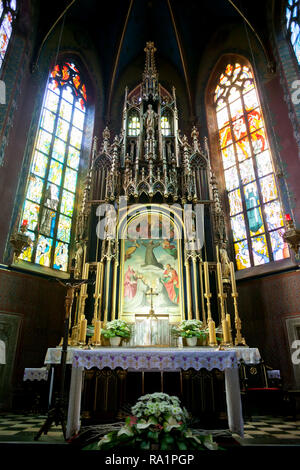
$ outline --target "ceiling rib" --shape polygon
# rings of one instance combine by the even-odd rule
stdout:
[[[126,31],[134,0],[130,0],[130,1],[123,28],[118,48],[116,56],[114,63],[111,80],[110,81],[110,86],[108,98],[107,110],[107,114],[106,118],[107,124],[108,124],[110,120],[112,95],[114,87],[115,80],[117,69],[119,63],[120,55],[122,48]]]
[[[167,2],[175,34],[178,47],[180,55],[182,65],[185,79],[188,96],[190,111],[191,120],[194,121],[195,117],[194,111],[194,107],[192,101],[191,89],[184,56],[183,49],[178,30],[173,12],[171,5],[170,0],[167,0]]]

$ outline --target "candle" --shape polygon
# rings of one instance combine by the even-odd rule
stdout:
[[[205,291],[206,295],[209,295],[210,293],[209,273],[209,271],[208,262],[204,262],[204,268],[205,286]]]
[[[218,262],[217,265],[217,272],[218,286],[219,294],[223,295],[223,287],[222,276],[221,263]]]
[[[101,324],[100,320],[96,320],[95,325],[94,336],[94,340],[96,344],[100,344],[101,325]]]
[[[231,329],[231,320],[230,315],[228,312],[226,315],[226,319],[228,326],[230,332]]]
[[[222,319],[222,324],[223,340],[224,343],[230,343],[230,338],[228,324],[226,319],[224,319],[223,321]]]
[[[216,339],[215,326],[215,322],[213,321],[209,321],[208,326],[209,324],[209,344],[216,344]]]
[[[231,279],[232,293],[235,294],[237,293],[236,286],[235,273],[234,266],[233,262],[230,262],[230,267]]]
[[[85,263],[83,271],[83,279],[87,280],[88,279],[89,271],[89,264],[87,263]],[[87,290],[87,285],[86,283],[81,286],[81,292],[82,294],[86,294]]]
[[[95,288],[95,295],[98,295],[99,291],[100,277],[100,263],[97,263],[96,281]]]
[[[79,342],[81,343],[85,343],[86,341],[87,322],[87,320],[86,319],[82,319],[80,325],[80,333]]]

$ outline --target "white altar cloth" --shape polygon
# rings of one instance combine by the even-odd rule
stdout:
[[[259,361],[259,352],[246,352],[247,348],[233,348],[221,351],[217,349],[205,348],[140,348],[109,348],[105,347],[93,350],[73,349],[73,357],[67,425],[67,440],[80,431],[80,418],[81,396],[83,380],[83,369],[95,367],[100,368],[109,367],[113,369],[118,367],[140,371],[155,370],[166,371],[193,368],[197,370],[204,368],[210,370],[214,368],[224,371],[228,421],[230,431],[243,436],[244,429],[242,411],[238,367],[238,362],[244,356]]]
[[[246,363],[251,364],[258,364],[261,358],[258,348],[242,347],[231,347],[229,351],[235,351],[237,356],[238,361],[242,360]],[[44,364],[49,364],[53,365],[56,364],[60,364],[61,360],[61,347],[57,347],[55,348],[48,348],[47,352],[45,357]],[[72,364],[73,360],[73,353],[79,348],[72,347],[68,347],[66,360],[67,364]],[[214,351],[218,349],[204,348],[199,347],[194,349],[203,351]],[[185,347],[184,351],[191,350],[191,347]],[[105,350],[111,350],[112,348],[106,346]],[[96,351],[103,348],[95,348],[94,351]],[[135,351],[142,351],[142,349],[135,349]],[[130,349],[126,347],[126,350]],[[157,348],[153,349],[157,351]],[[175,349],[178,350],[178,348]]]

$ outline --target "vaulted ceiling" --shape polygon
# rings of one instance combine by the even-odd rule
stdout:
[[[145,44],[149,40],[154,41],[157,48],[157,62],[168,62],[181,78],[186,90],[186,95],[191,105],[195,92],[199,61],[208,44],[212,41],[223,41],[220,32],[225,25],[243,24],[243,15],[254,30],[251,34],[256,34],[268,50],[268,40],[266,24],[266,9],[270,7],[271,1],[249,0],[135,0],[51,0],[51,9],[48,2],[39,0],[39,24],[37,42],[37,48],[60,15],[67,9],[65,21],[74,23],[78,29],[78,35],[87,30],[97,52],[103,73],[103,81],[106,92],[106,105],[109,111],[112,94],[118,80],[131,63],[139,63],[143,69],[144,50]]]

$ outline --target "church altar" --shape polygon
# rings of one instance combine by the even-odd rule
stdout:
[[[203,348],[144,348],[140,349],[134,348],[107,348],[87,349],[73,349],[72,371],[69,398],[67,425],[67,439],[77,434],[80,429],[81,396],[83,381],[83,368],[89,369],[93,367],[100,369],[107,367],[114,369],[118,367],[124,369],[140,371],[170,371],[193,368],[197,370],[204,368],[208,370],[217,369],[224,371],[228,422],[230,431],[243,437],[243,421],[240,391],[238,367],[239,360],[244,358],[258,363],[260,356],[257,348],[233,348],[226,350],[222,350]]]

